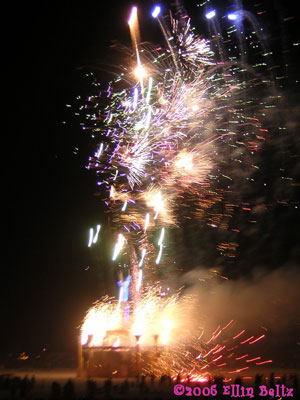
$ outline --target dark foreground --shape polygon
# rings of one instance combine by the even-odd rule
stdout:
[[[287,400],[300,398],[298,376],[297,371],[282,371],[268,374],[258,373],[252,376],[240,377],[213,377],[207,382],[203,383],[186,381],[182,383],[179,378],[174,382],[169,376],[155,377],[142,377],[128,380],[120,379],[91,379],[77,378],[75,370],[26,371],[17,371],[7,370],[0,372],[0,399],[53,400],[95,400],[99,399],[116,400],[122,399],[143,400],[156,400],[194,398],[213,400],[214,399],[279,399],[283,398]]]

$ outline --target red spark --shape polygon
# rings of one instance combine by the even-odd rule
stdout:
[[[240,357],[237,357],[236,360],[240,360],[244,358],[248,357],[248,354],[246,354]]]
[[[255,337],[253,336],[252,336],[247,339],[241,342],[240,343],[240,344],[244,344],[248,342],[249,341]]]
[[[246,330],[242,330],[242,331],[232,338],[235,339],[242,335],[245,331]]]
[[[272,363],[274,361],[270,360],[266,360],[268,361],[264,361],[257,363],[255,364],[257,365],[261,365],[269,363]]]
[[[264,333],[263,335],[262,335],[256,339],[250,342],[249,343],[249,344],[253,344],[265,337]]]
[[[256,358],[248,360],[246,360],[247,363],[255,361],[261,359],[261,357],[256,357]]]

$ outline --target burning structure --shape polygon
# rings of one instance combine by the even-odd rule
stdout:
[[[97,376],[102,377],[113,376],[120,377],[140,375],[142,373],[157,371],[168,373],[170,369],[168,354],[168,343],[171,326],[172,309],[175,304],[174,299],[161,298],[158,291],[152,288],[148,293],[135,307],[129,302],[118,302],[108,297],[95,304],[86,317],[82,327],[82,333],[79,345],[79,373],[85,372],[87,376]]]
[[[168,364],[166,362],[163,369],[160,368],[160,359],[165,359],[168,357],[167,346],[157,345],[157,341],[158,337],[154,336],[153,340],[155,344],[142,346],[139,344],[140,338],[139,334],[135,336],[136,344],[132,344],[130,332],[125,330],[115,330],[106,332],[106,340],[114,345],[89,346],[89,342],[85,345],[79,344],[79,368],[78,373],[80,377],[83,373],[88,377],[134,377],[142,375],[142,371],[147,371],[160,370],[160,374],[169,374]]]

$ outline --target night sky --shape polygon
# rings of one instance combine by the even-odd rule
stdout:
[[[87,159],[94,149],[94,144],[80,128],[80,119],[74,115],[77,95],[83,98],[89,94],[90,86],[85,73],[92,70],[104,84],[108,81],[113,64],[123,61],[111,51],[110,45],[116,40],[130,47],[130,37],[126,22],[132,3],[128,1],[111,2],[111,6],[98,1],[86,1],[75,5],[68,1],[45,1],[37,3],[22,3],[12,7],[7,16],[10,22],[6,37],[7,52],[5,58],[6,73],[3,77],[10,87],[6,102],[7,110],[3,117],[9,124],[2,133],[3,138],[9,138],[8,145],[3,145],[2,150],[8,160],[4,168],[8,176],[8,208],[2,208],[4,214],[8,214],[9,230],[4,232],[8,250],[8,259],[2,262],[1,275],[1,339],[0,354],[27,352],[37,354],[44,348],[50,351],[72,351],[77,338],[77,328],[85,312],[96,299],[107,293],[115,295],[114,274],[108,270],[108,263],[100,247],[95,253],[87,250],[88,231],[90,227],[107,222],[100,196],[96,196],[97,192],[95,175],[86,169]],[[299,265],[299,197],[297,193],[299,182],[299,91],[297,87],[297,53],[300,49],[299,40],[299,17],[293,7],[295,3],[290,0],[285,2],[275,1],[261,1],[257,9],[268,10],[259,20],[266,28],[266,38],[274,52],[274,65],[280,65],[278,74],[287,76],[283,83],[284,102],[282,106],[290,122],[285,136],[271,139],[260,155],[261,171],[257,182],[269,181],[268,190],[262,195],[259,183],[252,200],[264,198],[260,203],[269,204],[268,213],[258,214],[256,230],[246,228],[240,239],[239,258],[233,267],[216,252],[217,235],[204,227],[199,235],[207,235],[199,246],[187,234],[186,251],[181,258],[190,257],[187,270],[201,264],[210,267],[224,264],[226,273],[233,276],[250,274],[252,266],[262,266],[269,270],[284,266]],[[143,39],[162,41],[157,27],[150,17],[151,2],[140,2],[141,6],[140,25]],[[206,25],[193,1],[185,3],[198,32],[205,33]],[[281,177],[281,168],[284,176],[293,177],[295,185],[289,185]],[[255,1],[245,1],[243,6],[254,9]],[[108,238],[104,248],[111,246]]]

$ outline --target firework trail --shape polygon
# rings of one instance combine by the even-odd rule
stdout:
[[[210,41],[196,36],[189,19],[184,16],[176,20],[172,16],[168,27],[157,9],[154,14],[162,30],[166,47],[141,43],[136,8],[133,9],[128,22],[132,39],[133,53],[128,51],[129,62],[109,85],[106,91],[90,97],[86,105],[87,119],[84,128],[88,130],[98,142],[96,150],[89,160],[88,169],[94,169],[98,178],[98,185],[104,187],[106,195],[104,200],[112,217],[112,227],[117,237],[111,260],[116,261],[126,254],[130,261],[130,279],[119,278],[119,301],[103,301],[90,310],[83,325],[84,344],[96,325],[108,326],[106,330],[119,329],[122,322],[123,305],[129,296],[123,294],[129,288],[132,303],[130,329],[143,335],[145,341],[155,334],[147,328],[153,319],[160,328],[162,344],[166,343],[169,330],[177,332],[175,315],[179,315],[187,305],[185,300],[178,301],[178,295],[163,300],[153,285],[156,279],[155,268],[164,257],[164,241],[166,229],[180,224],[182,218],[205,218],[210,226],[226,229],[235,205],[227,198],[232,182],[240,178],[241,172],[253,167],[252,155],[260,149],[268,134],[261,121],[268,105],[267,100],[256,101],[264,91],[263,83],[254,70],[236,61],[219,61],[211,49]],[[172,371],[194,370],[201,371],[211,366],[226,367],[228,358],[238,354],[220,339],[233,322],[217,329],[205,344],[199,340],[202,334],[183,319],[185,325],[174,344],[174,360]],[[220,243],[220,250],[234,256],[236,244]],[[250,359],[246,353],[234,357],[248,363],[263,361],[259,358]],[[94,341],[99,345],[105,339],[105,330],[100,330]],[[249,336],[249,344],[262,339]],[[224,205],[225,212],[218,211],[220,204]],[[232,334],[233,342],[238,337],[237,332]],[[169,317],[161,315],[163,307]],[[94,241],[91,232],[90,245]]]

